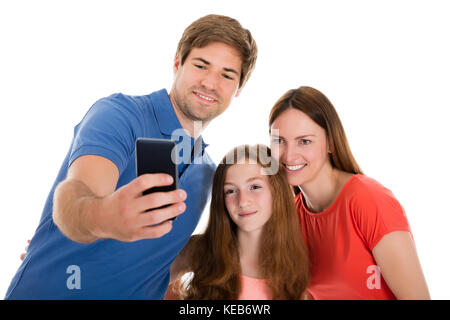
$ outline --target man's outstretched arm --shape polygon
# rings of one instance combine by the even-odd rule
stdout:
[[[80,157],[73,162],[69,169],[67,178],[57,186],[54,196],[53,215],[54,222],[67,237],[79,243],[90,243],[103,238],[109,238],[121,241],[134,241],[149,238],[158,238],[169,232],[172,227],[172,223],[169,219],[183,213],[186,208],[184,202],[186,194],[183,190],[155,193],[142,196],[142,192],[152,187],[170,185],[173,178],[165,174],[148,174],[139,176],[128,184],[115,190],[119,175],[119,171],[113,162],[103,157],[94,155],[86,155]],[[172,205],[161,209],[155,209],[168,204]],[[151,213],[145,211],[152,209]]]

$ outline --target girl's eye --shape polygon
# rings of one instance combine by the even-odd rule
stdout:
[[[234,190],[232,189],[227,189],[229,190],[225,190],[225,195],[228,195],[234,193]]]
[[[279,138],[273,138],[272,141],[272,143],[277,144],[279,144],[283,141]]]
[[[261,186],[257,185],[252,185],[250,189],[253,190],[259,189],[262,188]]]

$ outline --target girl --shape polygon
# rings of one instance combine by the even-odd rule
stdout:
[[[271,170],[274,160],[267,154],[271,151],[263,145],[251,146],[245,145],[234,149],[226,155],[217,168],[214,176],[209,220],[205,233],[192,236],[171,267],[171,282],[176,281],[177,285],[169,286],[166,298],[175,298],[178,294],[181,299],[296,299],[304,298],[309,275],[307,254],[304,245],[292,193],[282,170]],[[178,279],[187,272],[192,272],[193,276],[190,282],[182,284]]]
[[[364,175],[351,153],[342,124],[332,104],[321,92],[309,87],[301,87],[294,90],[290,90],[279,99],[271,110],[269,122],[270,127],[272,156],[278,159],[281,167],[286,171],[288,183],[294,187],[296,194],[295,201],[311,260],[311,279],[308,290],[314,299],[429,299],[428,289],[422,272],[409,225],[402,207],[390,191],[374,180]]]

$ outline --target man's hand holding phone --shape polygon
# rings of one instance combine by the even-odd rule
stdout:
[[[158,238],[169,232],[172,228],[172,218],[175,218],[186,210],[186,206],[184,202],[187,196],[185,191],[180,189],[164,192],[157,192],[143,195],[143,192],[151,188],[163,186],[168,186],[173,184],[173,177],[167,174],[144,174],[139,176],[128,184],[121,187],[111,194],[99,200],[96,205],[98,214],[91,217],[99,221],[93,221],[92,226],[97,226],[93,233],[100,238],[111,238],[116,240],[129,242],[143,239]]]
[[[136,164],[137,178],[114,191],[115,186],[119,178],[119,172],[115,164],[110,160],[100,156],[92,155],[87,155],[80,157],[74,161],[69,169],[67,179],[60,183],[55,190],[53,205],[53,220],[63,234],[74,241],[81,243],[91,243],[97,240],[107,238],[127,242],[161,237],[172,229],[172,220],[187,209],[184,201],[187,196],[186,192],[178,188],[177,161],[172,161],[172,155],[175,145],[174,141],[159,139],[138,138],[136,142]]]

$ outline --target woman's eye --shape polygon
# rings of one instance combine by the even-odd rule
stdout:
[[[311,140],[306,139],[302,139],[301,142],[301,144],[305,145],[309,145],[311,142]]]
[[[225,190],[225,195],[228,195],[234,193],[234,190],[232,189],[228,189],[230,190]]]
[[[257,185],[252,185],[250,189],[253,190],[259,189],[262,188],[261,186]]]

